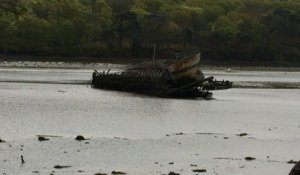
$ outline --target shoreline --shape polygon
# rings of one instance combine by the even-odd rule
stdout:
[[[122,62],[108,61],[98,62],[66,61],[22,61],[18,60],[10,61],[0,60],[0,68],[21,68],[28,69],[32,68],[47,69],[56,69],[54,68],[61,69],[59,68],[68,69],[100,69],[98,68],[113,69],[115,68],[120,69],[125,69],[126,67],[134,65],[144,61],[140,60]],[[300,72],[300,67],[294,66],[296,67],[289,67],[267,66],[249,66],[227,65],[223,65],[201,64],[200,67],[204,70],[223,70],[228,72],[232,72],[232,73],[240,71],[274,71],[295,72]]]
[[[4,66],[0,64],[0,70],[3,74],[3,76],[0,80],[1,83],[19,83],[50,84],[58,84],[81,85],[90,85],[90,82],[93,70],[104,71],[110,70],[113,72],[117,72],[125,69],[131,65],[127,65],[106,63],[85,64],[79,63],[49,62],[45,63],[37,62],[32,62],[25,64],[22,62],[11,62],[4,65]],[[246,89],[300,89],[300,85],[299,78],[291,78],[296,77],[300,74],[300,70],[294,69],[290,70],[280,69],[274,69],[258,67],[249,68],[242,68],[232,67],[232,68],[209,66],[202,66],[201,70],[207,77],[212,76],[219,80],[228,80],[233,82],[233,88],[235,89],[239,88]],[[270,77],[270,79],[260,78],[262,76]],[[42,75],[45,78],[37,78]],[[57,74],[60,78],[55,77]],[[65,77],[69,75],[72,77]],[[243,76],[245,78],[239,78]]]

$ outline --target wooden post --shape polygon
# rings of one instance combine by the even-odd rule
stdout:
[[[154,43],[153,58],[153,63],[155,59],[156,49],[156,44]]]

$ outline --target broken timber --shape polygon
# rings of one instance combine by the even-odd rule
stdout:
[[[205,78],[203,74],[199,69],[200,57],[200,52],[196,49],[190,49],[176,54],[176,58],[171,60],[159,60],[151,62],[147,62],[133,67],[121,72],[111,73],[109,71],[100,73],[95,70],[92,76],[92,81],[91,86],[97,88],[108,89],[138,93],[154,96],[165,97],[189,97],[193,98],[196,97],[211,98],[213,94],[208,91],[213,90],[227,89],[232,87],[232,82],[226,81],[217,81],[212,77]]]

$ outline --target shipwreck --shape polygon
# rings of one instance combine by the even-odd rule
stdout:
[[[214,80],[214,77],[205,77],[200,68],[200,56],[201,54],[197,48],[186,50],[176,54],[174,59],[161,60],[157,60],[136,65],[121,72],[110,73],[110,71],[104,72],[99,72],[95,70],[93,74],[91,83],[92,87],[97,88],[131,92],[160,97],[172,97],[195,98],[200,97],[209,99],[212,98],[211,90],[215,90],[228,89],[232,87],[232,82],[226,81],[220,81]]]

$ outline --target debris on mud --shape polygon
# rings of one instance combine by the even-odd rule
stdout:
[[[246,162],[247,161],[251,161],[256,159],[256,158],[248,156],[249,157],[245,157]]]
[[[123,175],[127,173],[119,171],[118,171],[112,171],[111,174],[116,175],[122,175],[123,173]]]
[[[298,162],[299,161],[290,160],[285,163],[292,164],[297,164]]]
[[[57,169],[70,168],[72,166],[67,166],[59,165],[55,165],[54,168]]]
[[[24,164],[25,162],[23,155],[21,155],[21,164]]]
[[[95,173],[97,174],[93,174],[96,175],[108,175],[105,173]]]
[[[102,72],[94,71],[92,78],[91,86],[96,88],[132,92],[153,96],[164,97],[187,98],[195,98],[199,97],[207,99],[212,99],[212,93],[208,90],[217,90],[228,89],[232,87],[232,82],[226,81],[218,81],[214,80],[214,77],[207,77],[206,79],[200,69],[200,52],[196,47],[176,54],[175,59],[159,60],[144,63],[133,67],[121,72],[114,73],[110,73],[110,70]]]
[[[0,143],[5,143],[5,141],[0,138]]]
[[[247,133],[239,133],[241,134],[237,134],[235,135],[242,137],[250,135]]]
[[[171,172],[170,171],[168,175],[181,175],[179,173]]]
[[[199,173],[207,172],[207,170],[205,169],[195,169],[191,171]]]
[[[40,142],[45,141],[51,140],[47,138],[42,136],[38,136],[38,141],[42,141]]]
[[[75,138],[75,140],[80,141],[87,140],[83,137],[85,136],[79,135]]]

